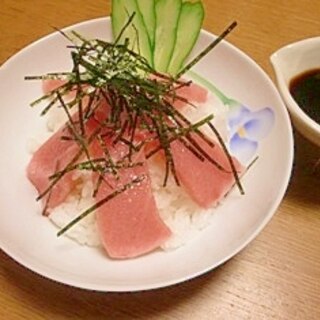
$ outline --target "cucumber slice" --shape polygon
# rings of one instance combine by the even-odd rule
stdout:
[[[154,48],[155,32],[156,25],[155,8],[155,0],[137,0],[138,7],[142,15],[144,22],[149,38],[152,50]]]
[[[181,12],[178,24],[176,42],[167,72],[172,75],[176,75],[182,68],[184,64],[186,59],[189,55],[195,44],[198,38],[200,32],[204,17],[204,8],[202,2],[197,2],[193,3],[189,2],[184,2],[182,5]]]
[[[154,51],[154,66],[157,71],[162,72],[166,72],[170,62],[174,47],[175,46],[177,29],[182,4],[182,0],[156,0],[155,6],[156,22],[155,42]]]
[[[129,46],[132,50],[146,58],[150,65],[153,65],[152,52],[149,38],[141,13],[139,10],[136,0],[112,0],[112,13],[111,17],[112,21],[112,27],[114,40],[117,39],[131,15],[135,13],[132,23],[126,28],[118,42],[123,44],[127,37],[129,41]]]

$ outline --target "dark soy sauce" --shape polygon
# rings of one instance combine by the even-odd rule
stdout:
[[[320,68],[316,68],[305,72],[299,75],[292,79],[289,86],[290,92],[294,99],[303,110],[315,121],[320,124]]]

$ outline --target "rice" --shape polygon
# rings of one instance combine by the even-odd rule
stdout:
[[[187,243],[190,239],[194,238],[197,233],[210,223],[210,218],[212,214],[212,210],[210,209],[205,210],[198,206],[187,194],[182,187],[177,186],[171,177],[168,182],[166,187],[163,187],[163,180],[164,174],[162,169],[154,163],[149,163],[149,170],[152,183],[152,189],[160,216],[172,232],[172,235],[161,247],[166,250],[175,249]]]
[[[209,225],[214,213],[213,208],[205,209],[198,206],[186,193],[182,187],[177,186],[171,177],[168,182],[166,187],[163,187],[164,172],[152,158],[148,163],[153,192],[160,216],[172,232],[172,236],[161,246],[165,250],[172,250],[184,245],[190,240],[195,238],[200,231]],[[93,190],[93,186],[90,173],[80,171],[76,176],[77,186],[68,197],[65,202],[52,210],[49,216],[50,221],[60,228],[64,227],[68,223],[82,212],[96,203],[92,197]],[[206,103],[195,108],[191,106],[187,106],[183,111],[184,115],[192,122],[194,123],[213,113],[215,115],[213,122],[225,141],[228,135],[226,116],[227,108],[213,95],[208,93],[208,98]],[[93,246],[101,246],[96,224],[95,214],[92,213],[71,228],[65,235],[82,245]],[[48,131],[54,131],[64,123],[64,118],[55,114],[48,118]],[[207,135],[214,139],[211,131],[204,131]]]
[[[64,227],[68,223],[75,218],[81,213],[95,204],[95,200],[92,196],[94,188],[91,178],[91,174],[83,171],[76,175],[77,183],[76,187],[67,198],[65,202],[53,209],[50,213],[49,218],[54,224],[60,228]],[[95,213],[88,215],[77,223],[73,228],[69,229],[66,235],[70,238],[78,242],[79,244],[91,246],[100,246],[100,241],[96,224]]]
[[[182,188],[177,186],[174,181],[170,178],[167,186],[163,188],[163,170],[153,161],[149,161],[149,171],[152,184],[152,189],[160,216],[173,233],[170,239],[163,244],[162,248],[166,250],[174,249],[183,245],[190,239],[194,237],[199,231],[209,224],[212,213],[211,209],[204,210],[194,203]],[[48,218],[58,227],[61,228],[85,210],[95,204],[92,194],[94,189],[90,174],[82,172],[78,175],[78,185],[68,197],[65,202],[52,210]],[[95,214],[93,212],[79,222],[66,233],[68,237],[83,245],[94,246],[98,246],[101,244],[98,236],[98,232],[96,224]]]

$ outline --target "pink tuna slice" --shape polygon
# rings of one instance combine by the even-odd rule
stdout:
[[[176,90],[176,95],[185,99],[189,102],[198,104],[205,103],[207,100],[208,91],[204,88],[193,82],[189,85],[187,85],[180,88]],[[173,103],[174,105],[178,110],[184,107],[187,103],[183,101],[176,98]]]
[[[101,239],[104,247],[110,257],[120,259],[136,257],[147,253],[157,248],[165,242],[170,236],[171,232],[159,216],[154,197],[152,192],[147,163],[143,152],[139,152],[133,159],[134,162],[141,162],[143,165],[124,169],[119,170],[120,177],[119,181],[110,175],[104,176],[105,181],[101,183],[96,197],[98,202],[116,190],[131,182],[134,178],[144,176],[143,180],[104,204],[96,211],[97,224]],[[113,155],[117,158],[129,149],[125,145],[118,143],[117,148],[112,151]],[[95,157],[100,157],[102,152],[95,146],[93,152]]]
[[[40,194],[47,189],[51,182],[48,178],[56,172],[64,168],[73,158],[79,149],[75,142],[62,140],[61,136],[65,135],[64,129],[62,128],[47,140],[34,154],[27,168],[27,176],[32,183],[36,188]],[[73,173],[66,173],[61,179],[51,190],[43,200],[48,201],[47,205],[49,209],[57,206],[63,202],[74,186]]]
[[[225,153],[219,143],[215,143],[213,148],[196,135],[194,133],[192,137],[205,152],[225,169],[225,171],[218,168],[206,159],[202,161],[180,142],[178,141],[171,142],[171,149],[178,178],[188,194],[198,205],[204,208],[207,208],[218,203],[230,190],[234,184],[235,180],[230,163]],[[239,174],[245,169],[236,158],[232,157],[233,162],[236,169]]]
[[[176,95],[185,100],[185,101],[181,100],[178,98],[173,99],[167,98],[174,108],[180,111],[187,105],[187,101],[193,104],[197,107],[197,104],[201,104],[206,102],[208,97],[208,91],[203,87],[193,82],[192,81],[189,85],[183,86],[176,90]],[[136,132],[136,136],[137,140],[143,140],[157,136],[154,134],[150,134],[149,130],[145,130],[139,129],[141,130]],[[155,142],[153,143],[148,143],[146,147],[146,153],[151,150],[159,144]]]
[[[45,95],[46,94],[47,94],[56,89],[57,89],[63,85],[67,82],[66,80],[54,79],[47,79],[42,81],[42,89]]]
[[[68,82],[66,81],[68,80],[54,79],[46,79],[42,81],[42,92],[43,90],[44,94],[48,94],[53,91],[59,88]],[[76,96],[76,87],[74,87],[74,88],[64,95],[63,96],[65,100],[70,100],[75,98]],[[84,85],[83,88],[85,87]]]
[[[39,194],[42,194],[51,184],[49,177],[58,171],[64,169],[74,158],[80,149],[77,143],[73,141],[69,141],[61,139],[62,136],[70,136],[64,125],[62,128],[53,135],[33,154],[32,158],[27,167],[27,177],[36,188]],[[76,172],[72,171],[63,176],[43,199],[49,211],[64,202],[67,197],[74,187],[76,182],[74,178]],[[90,118],[85,124],[87,135],[90,136],[98,125],[96,118]],[[102,121],[102,117],[107,114],[100,111],[107,110],[108,107],[104,99],[97,112],[99,120]],[[74,114],[73,119],[77,119],[77,114]]]
[[[56,172],[63,169],[73,158],[79,149],[75,143],[71,141],[62,140],[61,137],[68,134],[64,127],[63,127],[53,135],[33,154],[32,158],[27,167],[27,177],[36,188],[39,194],[42,194],[49,186],[51,182],[48,178]],[[64,175],[60,180],[43,199],[49,210],[57,206],[63,202],[74,186],[73,173],[69,173]],[[43,92],[46,94],[64,84],[66,81],[58,80],[43,80]]]
[[[177,96],[174,100],[172,97],[168,97],[169,102],[177,109],[179,110],[184,107],[187,103],[186,101],[187,101],[191,103],[196,103],[198,104],[205,103],[207,100],[208,91],[203,87],[192,81],[191,82],[185,79],[182,78],[178,80],[189,84],[182,86],[180,85],[182,84],[177,84],[176,87],[175,94],[180,97],[178,98]],[[156,80],[159,82],[163,82],[163,79],[153,75],[152,74],[151,79]],[[178,99],[181,98],[183,99]]]

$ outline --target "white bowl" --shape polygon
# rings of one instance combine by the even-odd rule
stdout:
[[[0,126],[3,133],[0,137],[1,152],[0,163],[0,249],[25,266],[41,275],[53,280],[81,288],[102,291],[134,291],[152,289],[167,286],[199,276],[225,262],[241,250],[256,237],[271,219],[284,196],[290,176],[293,158],[293,144],[291,124],[284,104],[274,85],[265,73],[252,59],[228,42],[224,41],[195,67],[195,71],[222,90],[227,96],[239,100],[255,114],[267,107],[272,110],[274,117],[273,127],[264,138],[259,139],[257,154],[259,158],[242,180],[246,193],[242,197],[236,189],[232,191],[221,205],[216,208],[211,223],[186,245],[176,250],[166,252],[159,250],[135,259],[125,260],[113,260],[108,258],[102,250],[79,245],[65,237],[57,239],[56,234],[57,230],[41,213],[40,204],[35,201],[36,192],[25,176],[25,168],[31,156],[27,149],[28,141],[38,133],[42,132],[46,125],[46,118],[39,117],[40,109],[36,107],[31,109],[28,105],[42,94],[40,82],[25,81],[23,76],[41,74],[49,72],[69,70],[72,66],[69,50],[65,47],[70,43],[60,34],[56,32],[25,48],[0,67]],[[110,19],[103,18],[84,22],[70,27],[63,31],[75,30],[87,38],[111,39],[111,24]],[[212,34],[202,31],[194,52],[199,52],[216,38]],[[55,52],[53,60],[51,52]]]
[[[296,42],[282,47],[271,55],[270,59],[274,69],[280,93],[290,113],[294,124],[298,131],[308,139],[320,147],[320,125],[306,114],[299,106],[293,98],[289,90],[289,86],[291,79],[305,71],[311,70],[316,68],[320,68],[320,37],[315,37]]]

